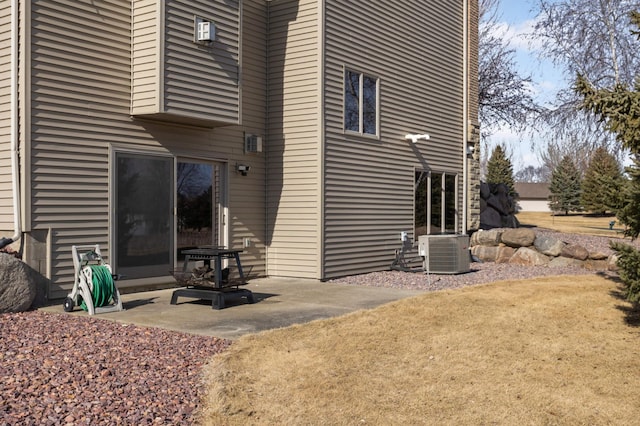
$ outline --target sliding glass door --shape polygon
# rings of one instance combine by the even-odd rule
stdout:
[[[225,204],[223,177],[224,164],[211,162],[179,161],[177,165],[176,193],[177,201],[177,254],[180,259],[180,250],[202,246],[225,246],[224,220]]]
[[[115,156],[114,201],[115,199],[114,228],[115,243],[114,252],[115,270],[127,279],[166,276],[172,268],[173,260],[173,238],[174,234],[173,219],[173,157],[117,152]]]
[[[226,207],[225,186],[225,167],[223,163],[213,162],[178,160],[170,156],[123,152],[115,152],[114,202],[114,250],[112,263],[117,273],[123,275],[125,279],[146,278],[169,275],[176,261],[182,261],[181,251],[188,248],[207,246],[224,246],[228,244],[225,228]]]

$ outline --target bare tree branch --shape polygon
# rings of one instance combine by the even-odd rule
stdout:
[[[573,82],[578,75],[582,75],[596,88],[612,87],[620,84],[626,87],[632,87],[637,72],[640,67],[640,51],[634,47],[635,40],[630,19],[630,12],[640,8],[640,0],[537,0],[538,16],[534,33],[529,35],[531,40],[539,43],[541,56],[549,59],[564,71],[569,86],[558,92],[553,106],[542,117],[549,128],[545,139],[552,140],[547,157],[560,156],[580,152],[587,154],[600,146],[606,147],[610,152],[622,152],[615,138],[593,114],[580,109],[581,99],[575,90]],[[544,163],[550,167],[549,158],[543,158]]]
[[[540,114],[541,108],[534,100],[532,91],[530,89],[532,81],[530,76],[522,76],[517,69],[515,59],[515,51],[504,38],[504,26],[500,25],[498,13],[499,0],[480,0],[479,63],[479,98],[480,120],[484,137],[488,136],[500,126],[505,125],[517,130],[522,130]]]

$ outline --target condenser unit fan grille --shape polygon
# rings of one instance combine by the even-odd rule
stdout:
[[[419,237],[419,254],[423,257],[425,272],[440,274],[456,274],[470,271],[469,237],[465,235],[424,235]]]

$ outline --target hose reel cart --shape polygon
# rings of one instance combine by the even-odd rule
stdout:
[[[106,264],[101,256],[99,244],[83,246],[72,246],[72,250],[74,269],[74,285],[72,291],[64,301],[64,311],[69,312],[73,311],[75,304],[79,306],[91,315],[98,313],[114,312],[123,310],[121,298],[114,281],[116,277],[112,273],[110,265]]]

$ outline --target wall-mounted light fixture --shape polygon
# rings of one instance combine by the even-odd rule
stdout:
[[[411,142],[415,144],[416,143],[420,140],[429,140],[430,138],[431,137],[427,134],[407,134],[404,139],[411,140]]]
[[[243,176],[247,176],[248,173],[250,169],[250,167],[249,165],[241,164],[236,164],[236,171],[238,172]]]
[[[468,157],[472,157],[474,152],[475,152],[475,145],[473,144],[468,144],[466,149],[466,153]]]

